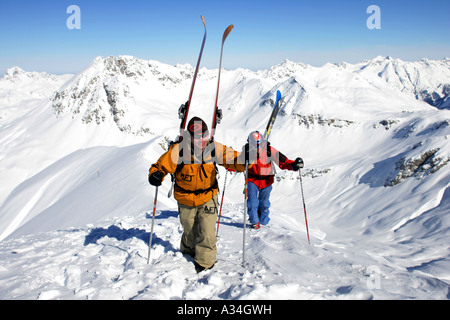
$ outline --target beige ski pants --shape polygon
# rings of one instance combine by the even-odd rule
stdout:
[[[218,213],[217,198],[217,194],[213,199],[202,205],[195,207],[187,206],[179,203],[178,208],[180,220],[184,231],[181,240],[180,249],[182,253],[191,255],[198,264],[207,269],[213,266],[216,261],[217,252],[216,241],[216,222]]]

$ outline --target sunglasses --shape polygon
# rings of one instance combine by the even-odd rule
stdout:
[[[193,135],[191,133],[191,138],[194,140],[198,140],[203,139],[201,140],[209,139],[209,133],[208,131],[204,131],[206,132],[202,134],[203,135],[196,133]]]

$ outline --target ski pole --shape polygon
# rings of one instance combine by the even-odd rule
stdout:
[[[248,165],[249,167],[248,161],[250,160],[246,159],[245,179],[244,199],[244,211],[243,230],[243,246],[242,263],[242,267],[246,268],[245,267],[245,238],[246,226],[247,206],[247,201],[248,181]]]
[[[305,220],[307,235],[309,245],[310,243],[310,239],[308,225],[306,209],[305,201],[304,196],[302,180],[301,170],[299,168],[299,173],[300,181],[301,191],[303,204]]]
[[[155,188],[154,205],[153,210],[152,221],[151,232],[149,240],[149,246],[147,263],[148,265],[150,261],[151,248],[152,244],[153,231],[154,227],[155,215],[157,204],[158,191],[158,187]]]
[[[217,238],[218,236],[219,228],[221,215],[224,198],[226,187],[227,178],[228,170],[226,170],[224,185],[222,196],[220,207],[218,221],[216,236]]]

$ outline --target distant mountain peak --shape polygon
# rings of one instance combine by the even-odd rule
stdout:
[[[6,74],[7,76],[12,77],[25,73],[25,71],[21,68],[17,66],[14,66],[14,67],[7,69]]]

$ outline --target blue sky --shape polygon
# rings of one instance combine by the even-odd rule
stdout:
[[[218,68],[222,33],[229,24],[234,24],[235,28],[228,38],[224,54],[223,66],[232,69],[240,67],[256,70],[270,67],[279,63],[284,59],[320,66],[328,62],[347,62],[354,63],[380,55],[388,55],[408,61],[418,60],[422,58],[439,59],[450,56],[450,0],[417,1],[413,0],[344,0],[340,1],[318,0],[271,0],[185,1],[91,0],[40,0],[0,0],[0,75],[8,68],[17,65],[28,71],[44,71],[52,73],[76,73],[83,70],[95,57],[126,54],[140,58],[158,60],[169,64],[186,63],[195,65],[203,35],[203,25],[199,15],[205,16],[208,32],[202,67]],[[377,5],[381,11],[381,30],[369,30],[365,22],[372,15],[365,12],[370,5]],[[71,15],[66,12],[69,5],[77,5],[81,10],[80,29],[69,30],[66,23]]]

